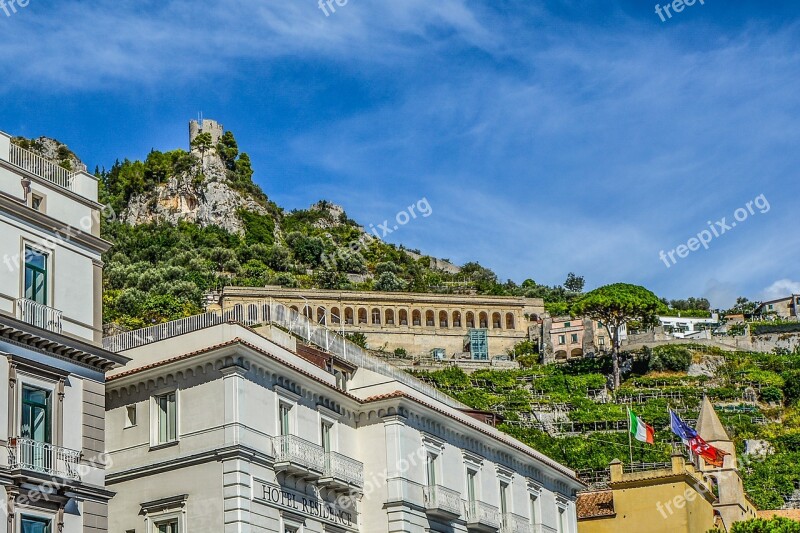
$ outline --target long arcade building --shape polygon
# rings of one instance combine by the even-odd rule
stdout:
[[[105,488],[104,471],[108,461],[104,453],[104,372],[125,363],[126,358],[102,349],[101,304],[102,270],[101,255],[110,245],[98,237],[101,205],[97,203],[98,180],[82,170],[71,172],[12,143],[10,135],[0,132],[0,341],[0,395],[6,404],[0,411],[0,516],[6,533],[99,533],[107,531],[107,502],[114,494]]]
[[[214,323],[196,317],[107,340],[132,362],[108,375],[107,388],[108,451],[113,464],[108,476],[109,487],[117,493],[111,504],[111,530],[131,533],[336,532],[506,532],[577,533],[575,497],[583,486],[571,471],[491,426],[485,413],[475,413],[454,400],[436,395],[424,384],[377,360],[349,360],[303,343],[273,325],[249,321],[249,327],[228,314]],[[270,316],[288,314],[304,328],[304,317],[279,304],[272,304]]]

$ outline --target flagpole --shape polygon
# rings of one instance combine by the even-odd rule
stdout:
[[[633,464],[632,445],[632,440],[631,413],[630,408],[627,408],[628,413],[629,429],[628,433],[629,441],[629,447],[630,461],[631,469]]]

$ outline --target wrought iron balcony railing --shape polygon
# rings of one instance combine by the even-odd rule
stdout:
[[[364,468],[363,463],[351,458],[336,452],[328,452],[325,456],[325,467],[323,477],[336,482],[341,482],[352,487],[362,488],[364,484]]]
[[[284,465],[289,468],[321,474],[325,471],[325,453],[322,447],[293,435],[286,435],[284,436],[278,436],[273,438],[273,444],[276,467],[279,465]]]
[[[62,311],[49,307],[28,299],[16,299],[16,316],[19,320],[40,328],[60,334],[62,333]]]
[[[427,486],[423,488],[424,501],[426,510],[430,512],[450,515],[457,517],[461,515],[463,504],[460,493],[437,485],[435,486]]]
[[[59,447],[51,444],[24,438],[16,438],[10,440],[7,446],[9,468],[25,470],[68,479],[80,480],[79,468],[81,455],[80,451]]]
[[[466,503],[466,518],[467,526],[471,528],[477,529],[497,531],[501,527],[502,519],[499,509],[495,507],[480,501],[474,501]]]

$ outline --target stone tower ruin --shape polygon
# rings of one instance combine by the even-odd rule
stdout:
[[[201,133],[211,133],[212,145],[216,145],[219,141],[224,131],[224,127],[215,120],[207,119],[202,119],[202,121],[192,120],[190,121],[189,126],[190,146],[193,140]]]

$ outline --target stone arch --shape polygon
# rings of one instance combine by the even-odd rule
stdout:
[[[398,315],[399,325],[403,326],[407,326],[409,325],[408,318],[408,311],[405,309],[400,309]]]
[[[317,309],[317,323],[325,325],[327,324],[327,312],[325,308],[321,306],[320,305]]]
[[[502,329],[501,314],[498,312],[494,312],[492,315],[492,325],[493,329]]]
[[[333,324],[341,324],[341,316],[340,309],[337,307],[332,307],[330,311],[330,322]]]
[[[428,327],[434,327],[435,325],[435,316],[433,310],[428,310],[426,311],[425,320],[425,326]]]
[[[393,309],[387,309],[384,313],[384,324],[387,325],[395,325],[395,314]]]
[[[298,314],[299,314],[299,308],[295,305],[293,305],[289,308],[293,311]]]
[[[454,328],[458,328],[462,327],[461,318],[461,313],[458,311],[453,311],[452,316],[452,325]]]
[[[345,310],[345,324],[349,325],[353,325],[354,323],[354,309],[351,307],[346,307]]]
[[[259,317],[258,316],[258,306],[254,304],[249,304],[248,307],[247,317],[249,322],[258,322]]]
[[[371,312],[371,324],[376,325],[380,325],[381,323],[381,313],[380,309],[376,308],[373,308]]]
[[[575,348],[571,350],[570,354],[570,358],[575,358],[582,357],[583,355],[583,350],[580,348]]]
[[[448,313],[443,310],[439,312],[439,327],[444,328],[449,328]]]
[[[367,309],[363,307],[358,309],[358,324],[367,324],[368,322]]]
[[[271,321],[271,317],[270,308],[269,304],[263,304],[261,310],[262,314],[261,318],[263,322],[269,322]]]
[[[488,329],[488,313],[483,311],[479,313],[479,327],[484,329]]]
[[[560,350],[555,352],[554,356],[556,361],[566,361],[567,359],[567,352],[564,350]]]
[[[470,311],[466,313],[466,327],[469,328],[475,328],[475,314],[471,311]]]
[[[303,311],[303,316],[309,320],[313,320],[313,316],[312,309],[309,305],[305,305]]]
[[[515,327],[515,321],[514,314],[510,312],[507,312],[505,318],[505,328],[511,330],[517,329]]]
[[[412,325],[415,326],[421,326],[422,324],[421,311],[415,308],[412,312]]]

